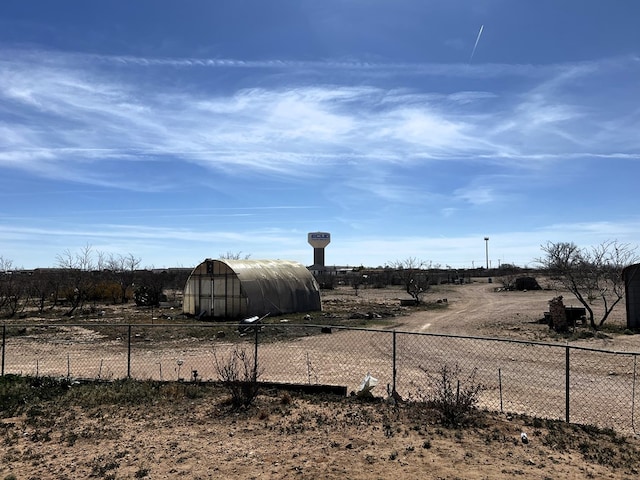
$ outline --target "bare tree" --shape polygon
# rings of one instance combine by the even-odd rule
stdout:
[[[71,305],[70,309],[64,315],[71,316],[78,308],[82,308],[83,304],[89,297],[93,285],[92,272],[95,268],[93,257],[94,253],[91,245],[88,244],[77,253],[73,253],[68,249],[56,256],[59,268],[65,269],[66,293],[67,299]],[[98,258],[103,258],[101,254]]]
[[[13,268],[13,262],[9,259],[7,259],[0,255],[0,312],[4,309],[7,304],[9,300],[11,287],[11,283],[13,280],[12,272]]]
[[[425,293],[430,288],[431,280],[430,270],[432,266],[430,262],[428,263],[413,257],[409,257],[403,260],[397,260],[390,263],[390,266],[395,269],[400,278],[405,290],[415,301],[416,305],[420,304]]]
[[[13,261],[0,256],[0,311],[6,309],[8,317],[12,317],[17,313],[20,308],[23,297],[27,292],[25,286],[24,275],[13,266]]]
[[[38,313],[43,313],[48,299],[53,298],[55,299],[60,283],[58,272],[46,272],[40,269],[36,269],[31,273],[28,286],[32,303],[38,309]]]
[[[585,308],[588,313],[590,327],[596,330],[602,326],[618,303],[624,298],[624,281],[622,276],[623,268],[637,261],[636,248],[616,241],[608,241],[588,249],[578,247],[574,243],[562,242],[555,243],[551,242],[541,246],[545,256],[536,261],[551,274],[553,280],[557,281],[572,293]],[[594,307],[597,302],[602,302],[599,310],[603,313],[596,324]]]
[[[13,262],[13,261],[0,255],[0,273],[5,273],[10,272],[14,269]]]
[[[125,256],[121,255],[110,255],[105,264],[106,268],[110,273],[114,281],[119,285],[121,294],[120,297],[121,303],[125,303],[128,301],[127,290],[133,285],[136,271],[141,263],[141,259],[130,253]]]
[[[250,259],[251,255],[252,254],[244,254],[244,256],[242,251],[235,252],[229,251],[225,252],[227,253],[221,253],[219,256],[220,259],[235,260],[246,260]]]
[[[136,287],[133,294],[134,296],[134,300],[137,306],[149,306],[149,307],[158,305],[162,298],[164,289],[168,281],[168,275],[167,271],[156,273],[151,270],[146,270],[139,272],[136,281]]]

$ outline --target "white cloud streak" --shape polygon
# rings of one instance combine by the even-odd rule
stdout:
[[[5,49],[7,56],[21,56],[29,60],[54,64],[84,65],[92,68],[97,65],[105,65],[119,67],[162,67],[201,69],[239,69],[284,70],[294,73],[333,70],[340,70],[369,75],[385,75],[402,73],[440,76],[490,78],[504,76],[543,77],[564,71],[567,66],[554,64],[544,66],[528,64],[484,64],[470,65],[466,64],[385,62],[350,60],[329,60],[307,61],[275,59],[271,60],[247,60],[227,58],[187,58],[143,57],[120,55],[102,55],[41,50],[32,50],[25,53],[23,50]]]
[[[470,57],[470,62],[472,61],[479,42],[482,34],[483,33],[484,25],[481,25],[473,48]]]
[[[570,90],[575,82],[586,82],[611,66],[638,70],[638,64],[624,59],[549,67],[523,66],[400,65],[357,62],[251,62],[215,59],[155,59],[36,53],[15,57],[5,51],[0,52],[0,113],[0,132],[5,142],[0,148],[0,167],[24,169],[36,175],[96,185],[137,190],[162,190],[168,182],[160,177],[143,182],[118,176],[113,165],[122,162],[146,162],[177,161],[232,174],[238,170],[292,177],[327,177],[337,165],[344,168],[480,159],[512,168],[535,168],[541,160],[589,156],[636,157],[638,144],[628,140],[628,132],[639,125],[640,115],[633,115],[623,132],[614,129],[617,112],[601,111],[585,97],[578,105]],[[225,93],[218,88],[178,89],[159,83],[149,89],[150,69],[209,67],[228,68],[294,69],[302,66],[343,71],[367,69],[373,71],[397,69],[439,75],[457,75],[469,77],[522,75],[520,86],[508,91],[464,90],[446,94],[426,91],[415,85],[400,85],[396,88],[371,85],[329,84],[244,88]],[[104,68],[104,64],[122,66],[125,76]],[[487,191],[475,200],[489,197]],[[608,88],[599,98],[614,91]],[[609,121],[610,129],[599,128]],[[530,160],[519,164],[513,160]]]

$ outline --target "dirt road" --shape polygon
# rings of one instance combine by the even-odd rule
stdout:
[[[490,337],[564,343],[566,338],[558,336],[551,332],[546,324],[540,322],[548,308],[548,301],[562,294],[565,306],[582,306],[568,291],[550,289],[523,291],[503,291],[499,283],[489,283],[487,278],[476,278],[473,282],[461,285],[444,285],[434,286],[424,297],[425,302],[434,302],[446,300],[446,308],[410,310],[396,319],[396,329],[404,331]],[[629,352],[640,352],[640,335],[608,335],[605,334],[579,340],[572,339],[572,345],[576,345]],[[364,289],[359,292],[359,301],[363,303],[384,301],[391,302],[399,302],[401,298],[410,298],[400,289],[382,292],[375,289]],[[622,330],[626,323],[626,312],[623,300],[606,321],[606,325],[615,326]],[[335,293],[334,296],[354,295],[347,289]],[[596,313],[600,313],[598,304],[594,304]]]

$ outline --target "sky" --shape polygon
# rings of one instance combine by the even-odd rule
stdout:
[[[326,265],[378,267],[413,258],[452,269],[504,264],[534,267],[546,242],[572,242],[585,248],[613,240],[635,246],[640,239],[640,133],[640,2],[587,0],[232,0],[112,0],[105,2],[78,0],[3,0],[0,4],[0,257],[19,268],[55,267],[61,255],[87,248],[109,255],[135,255],[145,267],[192,267],[207,259],[234,252],[255,259],[284,259],[313,264],[313,251],[306,234],[319,231],[332,234],[325,255]]]

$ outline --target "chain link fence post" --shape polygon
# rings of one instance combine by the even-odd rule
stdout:
[[[392,369],[392,393],[395,397],[396,391],[397,367],[397,356],[396,352],[397,352],[396,348],[397,344],[397,332],[393,329],[392,336],[392,360],[393,364]]]
[[[254,328],[255,333],[254,350],[254,361],[253,376],[252,380],[254,383],[257,382],[258,374],[258,353],[259,335],[259,331],[260,327],[257,323],[256,321],[256,324]]]
[[[633,364],[633,376],[632,391],[631,414],[631,421],[632,431],[636,434],[635,421],[635,407],[636,385],[637,359],[637,355],[634,354],[633,359],[634,359]]]
[[[3,325],[2,332],[2,350],[1,363],[1,367],[0,376],[4,377],[5,365],[5,359],[6,337],[6,325]]]
[[[132,330],[132,326],[130,323],[128,326],[128,337],[127,344],[128,342],[127,351],[127,378],[130,379],[131,377],[131,346]]]
[[[566,348],[565,371],[565,419],[566,423],[570,423],[570,348],[567,344]]]

